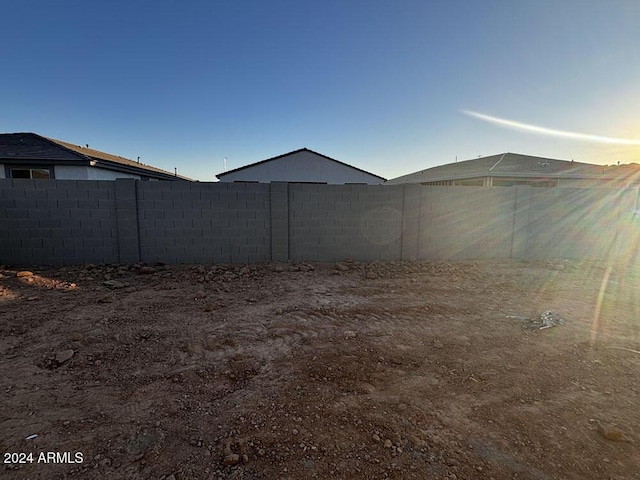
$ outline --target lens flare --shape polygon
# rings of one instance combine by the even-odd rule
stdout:
[[[621,145],[640,145],[640,140],[595,135],[554,129],[533,125],[496,117],[476,112],[462,109],[461,112],[469,116],[477,118],[484,121],[505,127],[528,132],[544,135],[560,137],[576,140],[590,142]]]
[[[604,296],[608,283],[612,268],[613,267],[609,266],[606,271],[604,275],[598,295],[595,309],[594,313],[594,317],[592,321],[591,328],[591,345],[593,348],[598,334],[599,326],[600,315]]]

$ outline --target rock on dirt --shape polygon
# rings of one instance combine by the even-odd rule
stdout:
[[[377,279],[379,278],[378,274],[371,270],[367,270],[365,277],[367,279]]]
[[[103,285],[109,288],[115,289],[119,289],[124,288],[127,286],[125,283],[115,280],[107,280],[103,282]]]
[[[611,425],[604,424],[599,421],[595,421],[599,432],[606,440],[617,442],[626,440],[624,432],[620,429],[615,426]]]
[[[57,363],[61,365],[62,364],[70,360],[74,355],[74,350],[70,349],[66,350],[65,350],[57,352],[55,359]]]

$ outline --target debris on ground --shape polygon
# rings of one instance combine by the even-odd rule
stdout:
[[[506,318],[514,319],[525,322],[524,329],[539,331],[557,326],[564,325],[564,320],[559,316],[550,311],[546,311],[542,313],[538,319],[533,319],[525,316],[517,315],[506,315]]]

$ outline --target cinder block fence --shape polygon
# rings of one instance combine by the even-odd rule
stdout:
[[[426,187],[418,185],[354,185],[152,182],[123,179],[112,181],[41,180],[1,179],[0,184],[0,264],[156,263],[237,263],[296,260],[315,261],[337,261],[349,257],[362,261],[383,260],[567,257],[572,258],[613,258],[633,262],[639,238],[638,189],[576,189],[517,187]]]

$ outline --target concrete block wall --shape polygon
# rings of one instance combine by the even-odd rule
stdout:
[[[366,261],[380,259],[385,260],[400,259],[402,251],[403,186],[333,185],[303,184],[289,184],[288,218],[289,224],[289,251],[291,259],[311,261],[331,261],[342,260],[348,257],[358,260]]]
[[[267,261],[271,259],[271,243],[270,188],[268,184],[189,183],[185,182],[137,182],[137,202],[141,260],[148,263],[159,261],[170,263],[241,263]]]
[[[421,225],[420,220],[422,193],[422,186],[415,184],[404,185],[403,192],[403,212],[402,235],[402,247],[401,256],[402,260],[406,260],[413,261],[418,259],[419,253],[419,246],[421,234]]]
[[[136,187],[137,183],[134,179],[126,178],[120,178],[115,180],[115,191],[117,228],[118,238],[119,259],[120,263],[136,263],[140,261],[139,235],[138,220]]]
[[[0,184],[0,263],[39,264],[113,263],[119,261],[116,212],[115,183],[107,181],[1,179]]]
[[[512,231],[511,253],[510,258],[525,258],[527,255],[528,231],[531,199],[533,187],[529,186],[516,186],[515,190],[514,211]]]
[[[271,203],[270,207],[271,241],[271,259],[275,261],[284,262],[290,258],[289,251],[289,187],[288,183],[274,182],[270,184],[270,193]]]
[[[632,253],[637,244],[640,218],[634,218],[635,205],[638,191],[634,189],[602,189],[564,188],[545,192],[533,188],[529,209],[529,220],[527,226],[527,239],[526,256],[530,258],[562,257],[569,258],[613,258]]]
[[[453,259],[457,260],[491,258],[510,258],[512,251],[514,216],[517,187],[498,187],[494,188],[476,187],[457,187],[436,186],[421,188],[419,223],[420,227],[418,257],[422,259]]]
[[[640,266],[640,254],[635,251],[640,241],[640,189],[533,188],[528,186],[484,188],[405,185],[374,186],[356,185],[147,182],[124,179],[113,181],[0,179],[0,264],[59,264],[156,262],[175,263],[238,263],[297,260],[333,262],[349,257],[363,261],[382,260],[516,258],[601,258]]]

